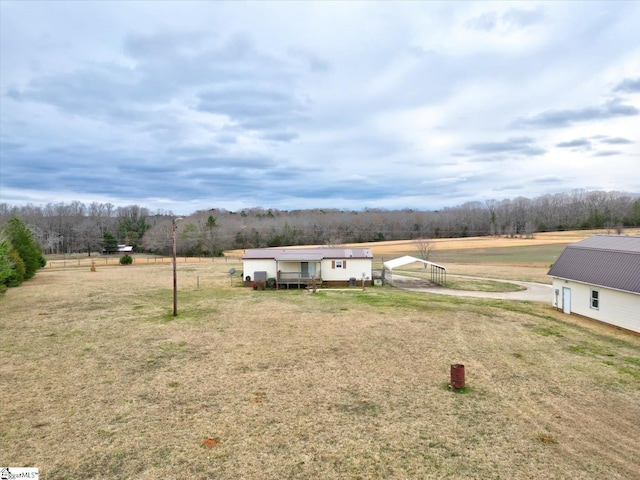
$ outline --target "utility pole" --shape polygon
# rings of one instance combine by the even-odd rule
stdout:
[[[172,246],[173,280],[173,317],[177,316],[177,271],[176,267],[177,259],[177,252],[176,231],[177,227],[175,222],[182,219],[182,217],[172,218]]]

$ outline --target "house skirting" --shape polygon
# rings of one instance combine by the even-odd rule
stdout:
[[[352,285],[349,281],[337,280],[328,281],[316,281],[315,284],[317,289],[324,288],[362,288],[362,281],[357,281],[355,285]],[[281,281],[277,283],[279,289],[311,288],[314,284],[310,281],[290,282],[285,281]],[[372,280],[365,280],[365,287],[372,286]]]

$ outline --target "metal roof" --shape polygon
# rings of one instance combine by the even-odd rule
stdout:
[[[271,259],[279,261],[319,261],[323,259],[347,259],[351,258],[358,259],[374,258],[370,248],[339,248],[321,247],[319,248],[274,248],[252,249],[247,250],[242,258],[243,260],[260,259]]]
[[[432,265],[439,268],[446,269],[445,267],[422,259],[411,256],[404,256],[384,262],[384,265],[387,269],[392,270],[397,267],[417,262],[421,262],[425,264]]]
[[[567,246],[547,274],[559,278],[640,294],[640,237],[603,235],[598,235]]]

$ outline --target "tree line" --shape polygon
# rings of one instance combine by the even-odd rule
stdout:
[[[286,210],[251,208],[235,211],[215,208],[197,211],[178,219],[172,212],[160,211],[152,212],[147,208],[136,205],[117,207],[109,203],[93,203],[86,205],[80,202],[17,206],[0,203],[0,226],[13,217],[19,218],[32,230],[34,239],[44,254],[108,253],[116,251],[119,244],[132,245],[135,251],[167,255],[172,251],[172,224],[176,221],[178,255],[220,256],[224,250],[297,245],[334,245],[377,241],[495,235],[510,236],[532,236],[537,232],[580,229],[603,228],[619,232],[626,227],[640,227],[640,194],[633,193],[575,190],[567,193],[550,194],[533,198],[519,197],[511,199],[468,202],[458,206],[435,210],[403,209],[399,210],[369,209],[360,210],[326,209]]]

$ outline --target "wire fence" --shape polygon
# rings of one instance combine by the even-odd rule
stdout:
[[[98,257],[66,258],[62,259],[47,259],[46,269],[103,266],[115,266],[120,264],[120,256],[100,256]],[[241,261],[241,257],[229,256],[223,257],[176,257],[176,263],[236,263]],[[134,265],[172,264],[172,257],[154,256],[139,256],[131,255]]]

